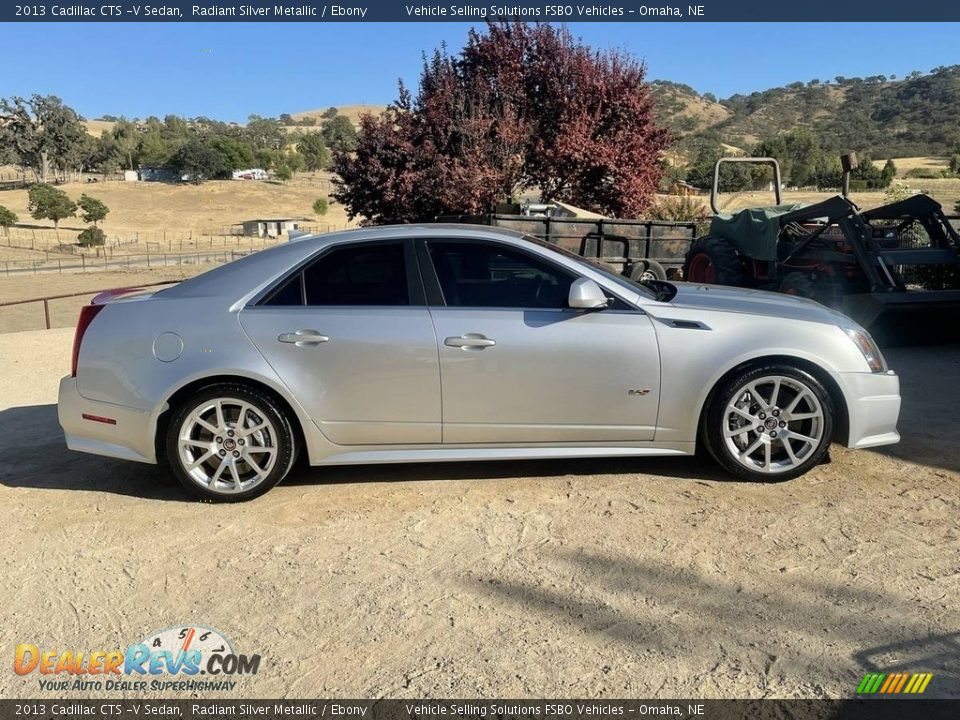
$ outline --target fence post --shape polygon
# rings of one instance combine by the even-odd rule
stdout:
[[[51,329],[51,324],[49,306],[49,301],[45,298],[43,301],[43,306],[44,310],[45,320],[46,329]]]

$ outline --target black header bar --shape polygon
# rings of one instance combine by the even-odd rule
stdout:
[[[258,0],[209,0],[153,2],[108,0],[71,2],[67,0],[38,0],[34,2],[4,3],[0,7],[0,21],[7,22],[434,22],[479,22],[495,19],[515,19],[534,22],[836,22],[960,22],[960,3],[942,0],[799,0],[695,0],[683,3],[674,1],[643,3],[634,0],[567,4],[550,4],[536,0],[502,0],[498,2],[387,0],[345,0],[341,3],[289,0],[277,2]]]

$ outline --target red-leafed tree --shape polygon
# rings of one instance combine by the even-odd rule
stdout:
[[[543,201],[562,200],[613,216],[636,216],[649,205],[662,174],[660,157],[669,140],[667,131],[655,124],[644,64],[619,52],[596,52],[573,38],[566,29],[541,24],[489,23],[485,32],[471,30],[466,46],[454,57],[441,50],[425,61],[415,98],[401,84],[399,97],[380,118],[362,117],[356,153],[336,153],[334,165],[339,177],[334,195],[354,218],[359,216],[372,223],[425,221],[441,214],[485,212],[527,190],[538,190]]]

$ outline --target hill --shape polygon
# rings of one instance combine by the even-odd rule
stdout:
[[[336,106],[337,114],[345,116],[356,126],[359,124],[360,115],[367,114],[379,115],[386,109],[386,105],[362,104]],[[291,114],[294,120],[299,121],[309,117],[316,118],[318,124],[322,119],[328,108],[320,108],[322,109],[308,110]]]
[[[709,136],[736,147],[748,149],[761,140],[800,127],[809,127],[818,137],[822,147],[832,152],[851,150],[867,151],[875,157],[927,156],[948,154],[960,143],[960,69],[960,65],[937,68],[928,74],[914,73],[899,80],[880,75],[863,78],[837,78],[832,81],[813,80],[717,100],[708,94],[701,94],[689,86],[657,80],[652,84],[658,101],[658,118],[684,140]]]

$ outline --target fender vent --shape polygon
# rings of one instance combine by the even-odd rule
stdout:
[[[710,330],[708,326],[698,321],[684,320],[678,320],[677,319],[664,321],[671,326],[680,329]]]

